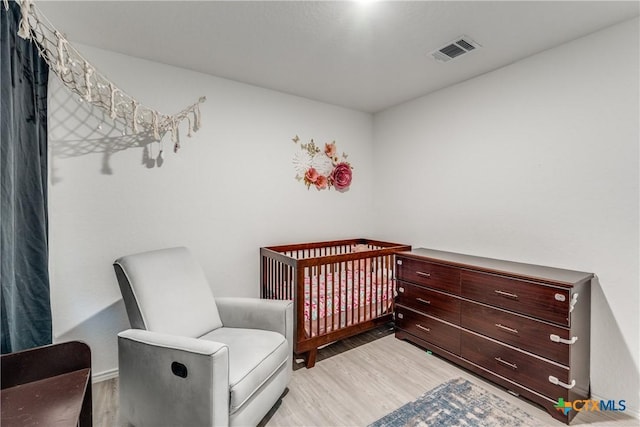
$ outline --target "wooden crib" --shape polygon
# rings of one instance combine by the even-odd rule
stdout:
[[[395,264],[394,253],[410,250],[411,246],[366,239],[343,240],[264,247],[260,249],[261,261],[261,297],[267,299],[291,299],[295,302],[294,325],[294,352],[304,357],[306,368],[314,367],[318,347],[371,329],[391,320],[395,293],[394,268]]]

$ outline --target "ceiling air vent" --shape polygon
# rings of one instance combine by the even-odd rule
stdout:
[[[467,53],[480,47],[480,45],[467,36],[461,36],[437,50],[430,53],[437,60],[441,62],[446,62]]]

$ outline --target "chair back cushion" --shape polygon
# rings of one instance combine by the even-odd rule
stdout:
[[[114,261],[114,267],[130,322],[133,328],[163,333],[197,338],[222,326],[221,321],[212,291],[202,269],[186,247],[176,247],[135,254],[122,257]]]

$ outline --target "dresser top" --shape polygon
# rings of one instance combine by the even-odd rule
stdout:
[[[572,285],[589,280],[594,276],[593,273],[583,272],[523,263],[481,257],[456,253],[423,248],[416,248],[411,251],[403,252],[396,254],[416,259],[422,259],[440,263],[492,273],[496,273],[542,281],[562,285]]]

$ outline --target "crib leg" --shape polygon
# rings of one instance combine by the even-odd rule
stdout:
[[[314,367],[316,360],[317,352],[317,348],[304,353],[305,367],[308,369]]]

